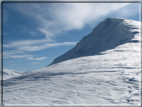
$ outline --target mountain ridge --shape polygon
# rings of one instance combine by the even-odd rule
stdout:
[[[67,52],[60,56],[54,59],[54,60],[50,65],[61,62],[67,60],[79,57],[85,56],[96,55],[103,51],[110,49],[116,48],[115,47],[130,41],[133,37],[134,39],[134,34],[139,33],[137,30],[133,30],[135,29],[139,29],[135,27],[137,26],[133,26],[133,24],[130,24],[134,22],[134,23],[138,24],[138,22],[133,20],[124,19],[114,18],[108,18],[106,19],[100,23],[93,29],[91,33],[86,36],[83,37],[77,45]],[[102,31],[103,30],[105,31]]]

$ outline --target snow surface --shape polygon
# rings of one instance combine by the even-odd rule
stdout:
[[[23,74],[25,74],[25,72],[21,72],[9,69],[4,68],[3,71],[3,80],[8,79],[14,77],[19,76]],[[0,71],[0,73],[1,73],[1,72]]]
[[[7,79],[16,77],[21,75],[25,75],[29,73],[30,73],[30,71],[22,72],[23,71],[18,71],[10,69],[3,68],[3,77],[2,79],[1,76],[1,71],[2,69],[0,67],[0,81],[3,79],[3,80],[7,80]],[[1,88],[0,87],[0,92],[1,92]],[[1,103],[0,102],[0,107],[1,107]],[[1,102],[1,98],[0,96],[0,100]],[[0,85],[1,85],[1,84],[0,83]],[[1,93],[0,94],[1,96]]]
[[[4,81],[3,89],[4,93],[3,92],[4,105],[41,105],[87,105],[100,105],[100,106],[104,105],[106,106],[113,105],[117,106],[122,105],[127,105],[136,106],[141,104],[141,55],[141,51],[140,49],[141,45],[140,30],[138,22],[130,20],[123,20],[124,22],[122,26],[126,26],[134,29],[132,29],[124,35],[122,40],[127,40],[130,36],[132,39],[126,43],[119,45],[112,49],[101,52],[97,55],[87,56],[76,58],[64,61],[59,63],[53,64],[47,67],[34,71],[29,74],[8,79]],[[110,32],[105,32],[105,35],[108,36]],[[135,31],[140,33],[129,33]],[[118,41],[112,37],[108,38]],[[102,30],[98,30],[102,32],[104,28],[102,26]],[[122,34],[122,30],[120,30],[119,34]],[[117,29],[111,29],[113,30],[117,31]],[[115,43],[110,40],[110,42]],[[107,46],[106,44],[102,46]],[[127,35],[130,34],[131,36]],[[116,35],[121,36],[123,35]]]

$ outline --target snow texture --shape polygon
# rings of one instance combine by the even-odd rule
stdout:
[[[4,68],[3,71],[3,80],[7,79],[18,76],[25,74],[25,72],[21,72],[9,69]],[[0,73],[1,73],[1,72],[0,71]]]
[[[57,60],[61,63],[56,63],[41,69],[32,72],[26,75],[22,75],[17,77],[4,80],[3,91],[4,91],[3,96],[4,101],[4,105],[8,106],[9,105],[45,105],[66,105],[70,106],[79,105],[87,106],[91,105],[102,106],[109,106],[113,105],[118,106],[123,105],[140,106],[141,102],[141,57],[141,53],[140,46],[141,48],[140,27],[140,22],[130,20],[118,19],[107,19],[94,29],[92,33],[85,37],[79,42],[77,46],[67,53],[60,57],[63,60]],[[82,54],[77,54],[78,50],[82,50]],[[75,58],[80,55],[85,57],[81,57]],[[97,55],[91,55],[95,53]],[[73,58],[75,59],[69,59]]]

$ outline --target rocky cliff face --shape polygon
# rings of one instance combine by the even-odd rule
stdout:
[[[96,27],[95,27],[91,33],[84,37],[83,38],[76,46],[64,54],[56,58],[51,64],[59,63],[60,62],[71,59],[84,56],[87,56],[99,54],[101,52],[106,50],[115,48],[117,46],[125,43],[130,41],[130,40],[135,37],[133,36],[139,32],[138,30],[139,28],[139,23],[136,21],[124,19],[110,18],[108,18],[102,22]]]

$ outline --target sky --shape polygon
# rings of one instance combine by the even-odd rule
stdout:
[[[68,51],[72,48],[85,36],[91,33],[92,29],[99,24],[99,23],[107,18],[125,18],[139,21],[139,3],[3,3],[3,68],[12,69],[19,71],[29,71],[29,70],[33,71],[44,67],[48,65],[57,57],[63,54]]]

